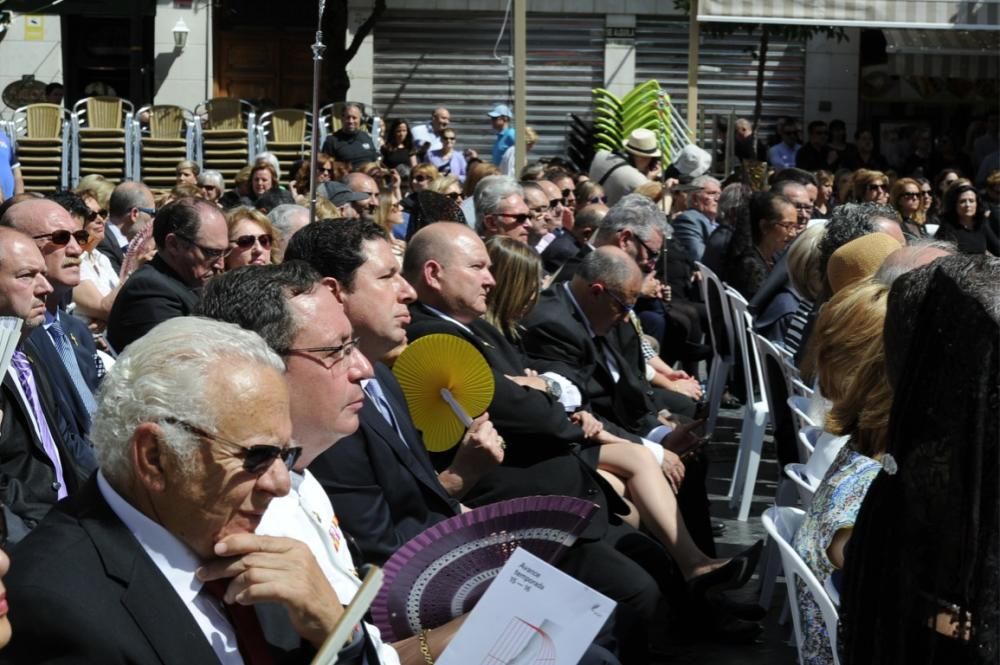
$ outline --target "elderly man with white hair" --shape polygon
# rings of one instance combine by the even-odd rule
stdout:
[[[299,230],[310,223],[310,216],[309,209],[303,206],[295,204],[282,204],[271,210],[267,215],[278,235],[274,240],[274,245],[272,249],[272,254],[277,264],[281,261],[285,250],[291,237]]]
[[[689,209],[676,216],[672,222],[675,240],[685,252],[689,261],[701,261],[709,238],[718,225],[716,221],[722,189],[718,180],[708,175],[701,175],[692,181],[691,186],[698,189],[689,195]]]
[[[165,322],[134,343],[122,354],[103,383],[92,435],[102,467],[71,501],[61,503],[19,546],[17,564],[6,579],[16,637],[3,656],[14,662],[181,662],[198,664],[278,662],[308,663],[344,611],[308,548],[294,539],[258,536],[254,533],[271,501],[290,492],[289,471],[302,450],[293,445],[284,363],[257,335],[232,325],[183,316]]]

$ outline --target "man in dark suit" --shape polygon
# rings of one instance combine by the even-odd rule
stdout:
[[[522,356],[498,330],[480,318],[486,310],[486,295],[495,284],[489,270],[490,260],[483,242],[467,227],[450,223],[435,223],[423,229],[411,239],[404,261],[404,275],[415,288],[419,301],[410,307],[411,321],[406,334],[412,340],[435,333],[457,336],[469,342],[484,356],[494,375],[495,394],[487,410],[498,432],[507,442],[503,463],[488,473],[465,495],[463,502],[475,506],[508,498],[538,494],[558,494],[587,498],[601,508],[559,567],[618,601],[623,611],[615,625],[619,631],[651,629],[662,635],[662,595],[649,573],[613,548],[620,534],[609,529],[609,520],[621,509],[620,500],[595,472],[596,455],[590,454],[586,462],[579,453],[580,444],[588,442],[579,426],[567,417],[565,409],[540,378],[527,376]],[[646,643],[634,635],[623,638],[628,647],[645,648]]]
[[[75,491],[80,480],[73,456],[67,446],[68,428],[54,407],[55,400],[44,371],[39,371],[38,360],[24,350],[23,341],[44,322],[46,296],[53,291],[44,276],[46,264],[32,238],[10,228],[0,228],[0,316],[16,317],[23,321],[20,340],[0,388],[0,493],[8,533],[8,541],[17,542],[36,526],[58,500]]]
[[[107,256],[116,272],[120,272],[124,261],[125,252],[137,226],[144,226],[151,222],[155,204],[151,191],[142,183],[125,181],[116,186],[109,200],[109,215],[104,238],[96,249]]]
[[[416,298],[412,287],[403,278],[384,231],[373,223],[355,219],[313,224],[292,237],[285,259],[304,259],[335,284],[362,351],[375,367],[375,377],[365,383],[365,403],[360,413],[360,428],[318,457],[309,470],[319,479],[337,508],[341,526],[355,539],[365,560],[380,565],[411,538],[436,523],[461,512],[460,499],[504,454],[487,418],[478,418],[462,440],[450,465],[439,473],[433,466],[421,436],[411,420],[403,394],[390,369],[379,361],[406,341],[405,325],[411,320],[407,305]]]
[[[66,313],[60,306],[80,280],[80,259],[87,232],[83,230],[83,217],[88,209],[80,198],[67,193],[56,200],[28,200],[14,206],[4,215],[2,223],[14,227],[32,237],[41,251],[46,265],[46,277],[54,289],[46,298],[46,311],[44,323],[30,335],[27,345],[39,359],[59,399],[56,405],[64,420],[73,427],[75,437],[83,444],[80,448],[86,455],[77,462],[88,473],[96,468],[96,461],[86,442],[96,402],[94,397],[98,384],[96,349],[92,336],[84,323]]]
[[[308,663],[344,611],[307,546],[289,538],[256,536],[253,532],[272,499],[289,493],[289,471],[300,451],[291,445],[292,429],[283,363],[257,335],[232,325],[186,317],[164,323],[130,348],[108,375],[92,433],[101,458],[101,469],[71,501],[61,503],[17,548],[18,563],[4,581],[15,612],[10,615],[15,636],[0,658],[4,662],[196,663],[255,662],[261,654],[277,662]]]
[[[602,203],[586,205],[575,217],[573,228],[556,238],[541,254],[544,269],[547,274],[555,274],[565,262],[580,253],[583,248],[588,246],[592,236],[596,231],[604,217],[608,211],[608,207]]]
[[[224,270],[224,258],[231,252],[225,218],[216,206],[202,199],[185,198],[173,201],[158,212],[153,223],[153,234],[158,252],[153,260],[144,265],[129,278],[119,292],[108,318],[108,341],[115,350],[120,352],[159,323],[173,317],[189,315],[198,299],[198,290],[208,279]]]

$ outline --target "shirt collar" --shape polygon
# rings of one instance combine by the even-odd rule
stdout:
[[[455,324],[463,329],[471,335],[475,335],[469,327],[438,310],[424,303],[420,303],[429,311],[440,318]]]
[[[142,513],[130,504],[110,486],[102,472],[98,470],[97,483],[99,490],[111,509],[128,528],[173,589],[186,605],[190,605],[201,590],[203,583],[196,577],[195,572],[202,563],[197,555],[165,528]]]

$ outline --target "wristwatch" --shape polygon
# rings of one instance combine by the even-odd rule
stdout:
[[[557,400],[562,396],[562,387],[558,382],[547,376],[540,376],[547,386],[546,391],[552,397]]]

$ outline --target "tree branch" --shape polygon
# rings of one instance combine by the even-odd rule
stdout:
[[[386,9],[386,0],[376,0],[371,14],[358,29],[345,53],[345,62],[350,62],[356,54],[365,38],[369,35],[379,19]]]

